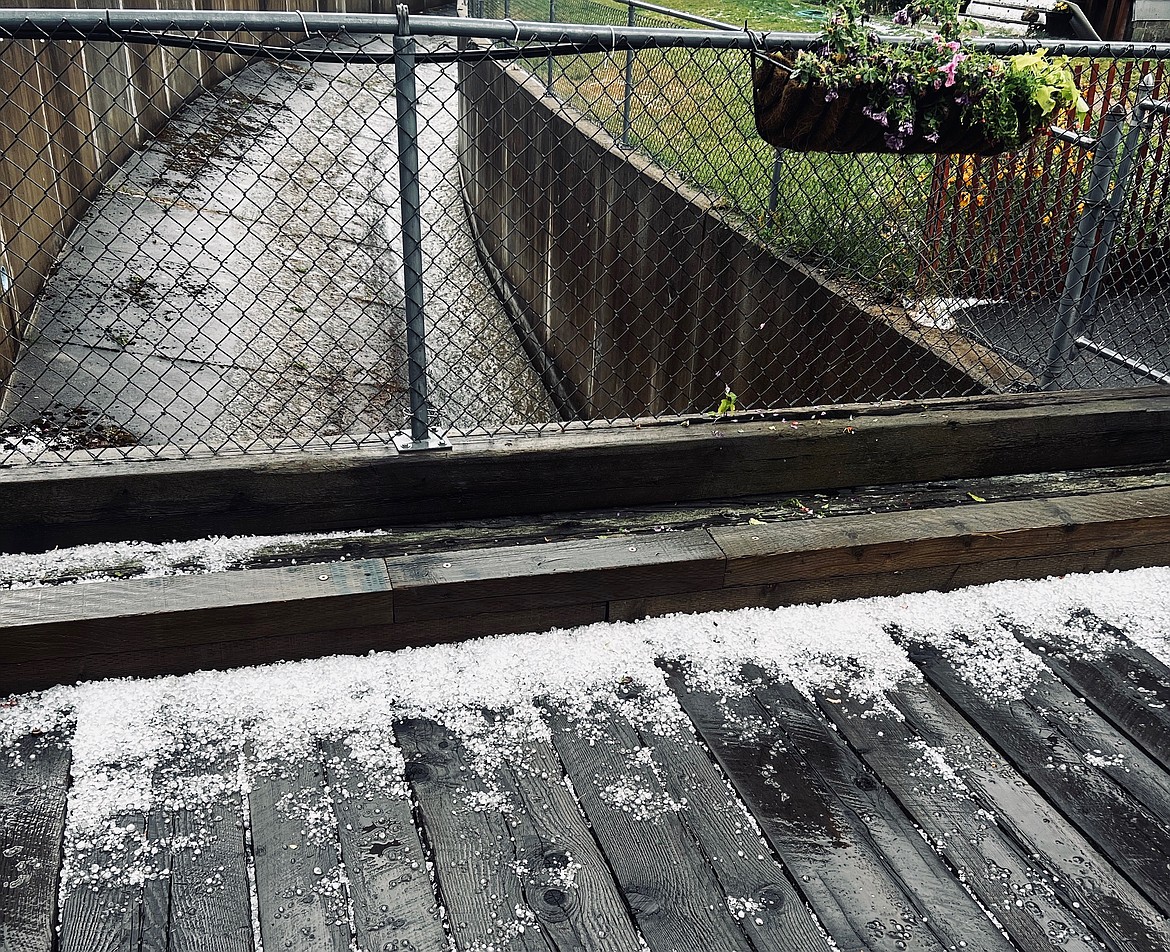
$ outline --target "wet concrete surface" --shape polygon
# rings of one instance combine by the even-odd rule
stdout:
[[[45,448],[118,444],[198,444],[222,450],[302,443],[315,437],[360,437],[401,429],[406,423],[405,345],[393,66],[256,63],[190,103],[107,184],[74,232],[41,296],[35,330],[18,363],[14,405],[0,440],[0,456],[32,458]],[[454,65],[419,65],[420,139],[432,418],[440,427],[464,429],[549,420],[548,401],[475,257],[459,194]]]
[[[1155,372],[1170,375],[1170,300],[1162,293],[1121,293],[1111,289],[1102,295],[1095,313],[1083,329],[1084,337],[1144,364]],[[965,309],[954,316],[959,329],[975,340],[985,343],[1036,377],[1043,375],[1049,349],[1058,325],[1059,299],[1037,299],[1017,302],[990,302]],[[1134,372],[1086,349],[1076,348],[1056,381],[1059,389],[1116,388],[1152,386],[1162,381]]]

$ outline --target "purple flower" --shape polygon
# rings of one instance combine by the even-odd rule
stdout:
[[[905,7],[895,12],[893,19],[893,23],[900,26],[905,26],[913,23],[909,7]]]
[[[940,136],[939,130],[932,130],[924,135],[923,138],[927,141],[933,143],[938,143]]]
[[[894,95],[899,96],[904,95],[908,89],[908,85],[903,77],[897,77],[890,82],[890,90]]]
[[[889,117],[887,113],[882,111],[877,110],[870,106],[864,106],[862,109],[862,114],[879,123],[884,127],[888,127],[889,123]]]
[[[900,151],[905,147],[905,142],[902,136],[890,133],[886,133],[884,137],[886,146],[893,151]]]
[[[909,135],[913,133],[914,129],[914,122],[912,118],[899,122],[898,128],[898,132],[905,135]]]
[[[830,88],[825,92],[824,100],[827,104],[833,102],[839,98],[839,92],[835,89]]]

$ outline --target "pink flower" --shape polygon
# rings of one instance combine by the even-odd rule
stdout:
[[[943,66],[939,67],[939,71],[945,75],[946,79],[943,86],[950,87],[956,83],[955,73],[960,63],[969,57],[965,54],[957,51],[957,48],[953,53],[951,61]],[[957,47],[958,43],[953,45]]]

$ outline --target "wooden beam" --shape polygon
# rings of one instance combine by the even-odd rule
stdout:
[[[81,678],[152,675],[451,641],[488,634],[533,631],[669,613],[766,606],[957,587],[999,580],[1170,563],[1170,485],[1148,488],[922,510],[762,524],[497,548],[469,548],[422,555],[156,579],[138,579],[16,590],[0,599],[0,692],[30,690]]]
[[[366,624],[393,618],[392,597],[384,563],[377,559],[317,566],[299,566],[255,572],[233,572],[120,581],[50,588],[23,589],[5,593],[0,615],[11,640],[3,648],[2,660],[11,663],[51,658],[119,653],[131,646],[142,651],[188,650],[192,647],[226,640],[319,631],[339,627],[338,620],[359,614]],[[337,613],[337,599],[345,600],[345,613]]]
[[[1170,392],[1159,389],[1080,394],[1038,394],[809,409],[715,420],[708,417],[505,438],[458,441],[452,452],[398,455],[390,448],[331,448],[285,456],[103,462],[55,467],[27,466],[0,470],[0,551],[34,551],[78,543],[131,538],[156,541],[205,535],[319,531],[665,503],[941,479],[956,479],[1162,461],[1170,458]]]
[[[514,611],[635,596],[649,589],[661,593],[680,593],[723,585],[724,555],[705,529],[630,538],[582,540],[544,544],[468,550],[385,560],[395,597],[395,622],[417,622],[489,612]]]

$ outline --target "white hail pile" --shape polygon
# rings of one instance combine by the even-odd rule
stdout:
[[[394,723],[411,718],[433,719],[457,736],[480,783],[465,796],[468,809],[496,810],[504,806],[492,779],[501,767],[524,762],[525,748],[548,739],[552,721],[561,717],[585,738],[604,738],[606,718],[615,713],[635,725],[644,748],[625,752],[629,773],[597,778],[601,799],[650,822],[664,812],[687,810],[685,799],[662,798],[653,738],[690,730],[658,663],[681,662],[689,685],[725,696],[749,690],[740,670],[748,664],[808,695],[834,691],[877,703],[904,678],[921,678],[907,653],[925,646],[942,654],[984,692],[1019,696],[1044,667],[1020,639],[1088,654],[1109,648],[1118,631],[1170,663],[1170,569],[1160,568],[1029,582],[1004,582],[945,594],[929,593],[769,610],[755,609],[592,625],[572,630],[489,638],[467,643],[161,678],[85,683],[12,698],[0,707],[0,750],[18,758],[16,742],[33,732],[73,748],[64,879],[66,891],[89,882],[150,877],[158,850],[199,846],[198,831],[182,842],[149,841],[140,818],[154,808],[208,817],[226,800],[246,794],[250,785],[289,770],[343,741],[357,770],[383,778],[381,795],[406,797],[403,761],[394,740]],[[930,747],[922,759],[956,795],[963,795],[961,755]],[[313,826],[314,804],[300,805],[306,827]]]

